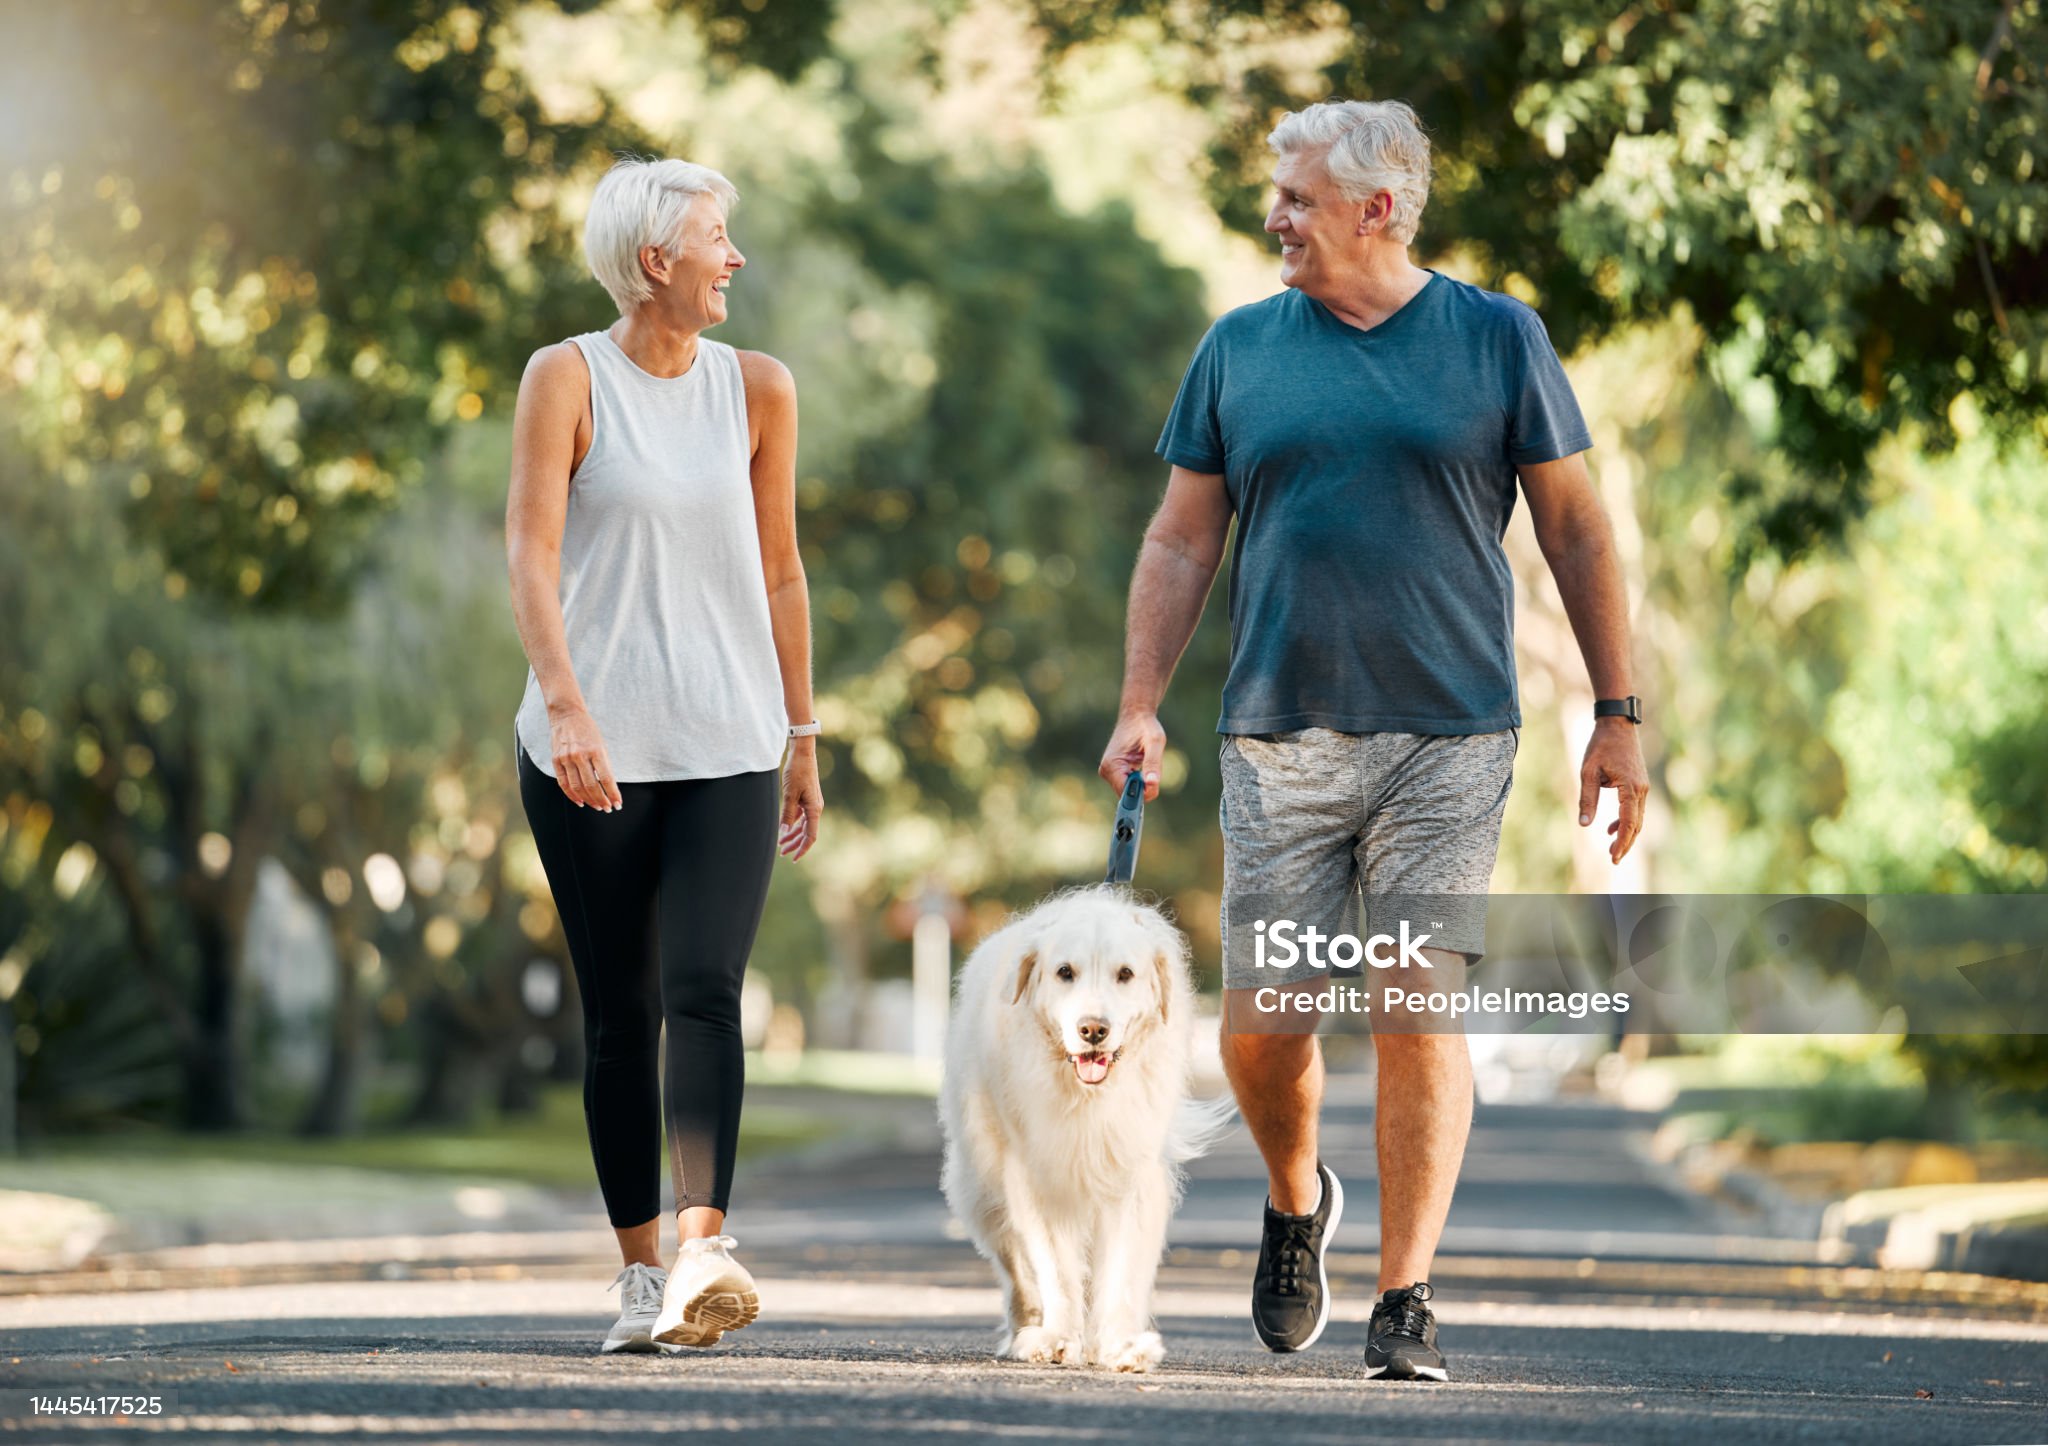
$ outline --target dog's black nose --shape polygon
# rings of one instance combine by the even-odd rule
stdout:
[[[1089,1018],[1081,1021],[1078,1026],[1078,1031],[1085,1042],[1099,1048],[1108,1037],[1110,1030],[1109,1022],[1098,1018]]]

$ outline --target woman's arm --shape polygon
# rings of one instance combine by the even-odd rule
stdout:
[[[797,443],[797,401],[794,380],[786,366],[764,353],[740,352],[752,445],[751,480],[774,639],[789,723],[799,724],[813,721],[810,624],[807,582],[796,539],[795,466]],[[798,859],[816,842],[823,805],[818,781],[815,737],[792,739],[784,786],[781,852]]]
[[[580,353],[572,344],[562,343],[536,351],[524,374],[516,406],[506,521],[508,567],[515,624],[548,710],[553,764],[561,790],[580,806],[614,809],[622,803],[599,732],[572,670],[559,595],[562,538],[573,469],[588,446],[589,373]]]

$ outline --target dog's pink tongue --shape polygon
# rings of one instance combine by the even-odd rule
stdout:
[[[1083,1083],[1094,1084],[1102,1082],[1109,1072],[1110,1060],[1106,1054],[1098,1053],[1075,1056],[1075,1065],[1078,1077]]]

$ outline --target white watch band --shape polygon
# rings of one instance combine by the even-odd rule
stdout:
[[[798,725],[791,725],[788,730],[788,736],[792,738],[820,735],[823,725],[817,721],[812,722]]]

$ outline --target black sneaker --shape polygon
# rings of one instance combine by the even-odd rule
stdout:
[[[1316,1211],[1305,1215],[1289,1215],[1272,1209],[1269,1199],[1264,1214],[1262,1246],[1253,1284],[1252,1317],[1260,1341],[1273,1352],[1295,1352],[1311,1346],[1324,1330],[1329,1314],[1329,1296],[1322,1251],[1341,1218],[1343,1191],[1334,1174],[1318,1162],[1323,1194]]]
[[[1367,1378],[1448,1381],[1447,1364],[1436,1346],[1436,1323],[1427,1303],[1434,1293],[1425,1281],[1407,1287],[1387,1290],[1372,1311],[1365,1357]]]

